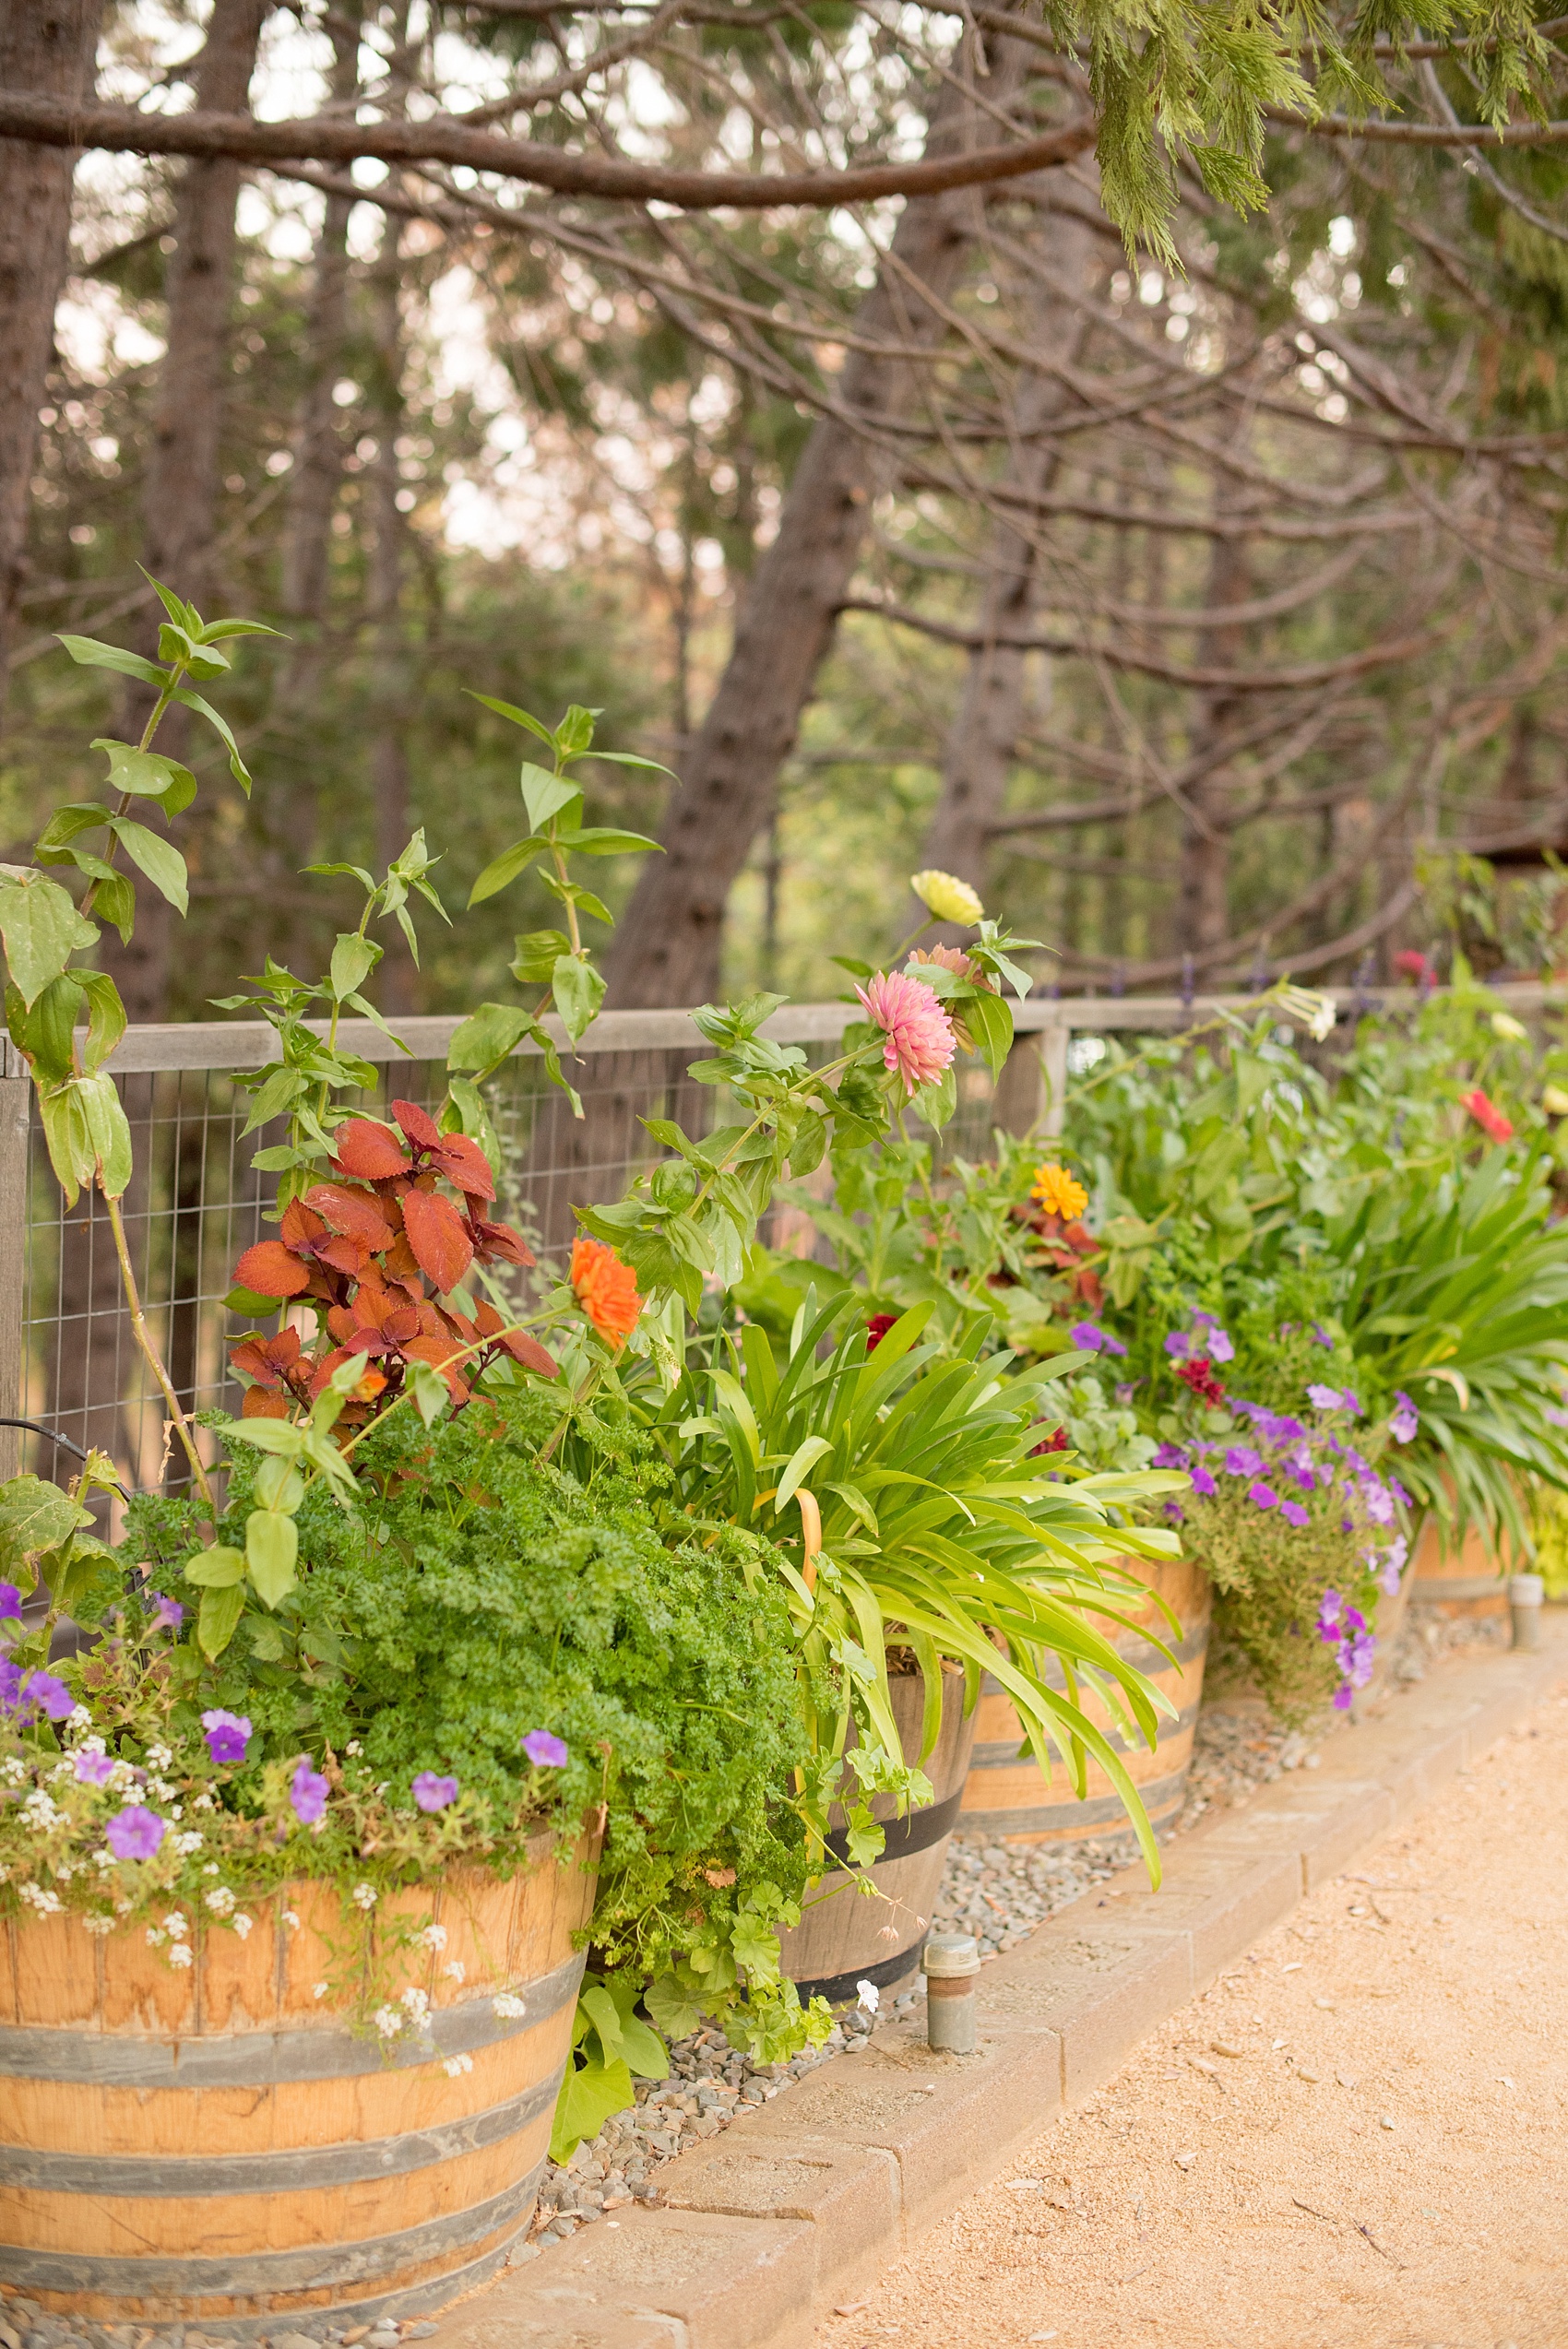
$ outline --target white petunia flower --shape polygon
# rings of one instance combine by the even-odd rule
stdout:
[[[867,1978],[857,1981],[858,2003],[873,2015],[877,2012],[880,2002],[880,1993],[878,1987]]]

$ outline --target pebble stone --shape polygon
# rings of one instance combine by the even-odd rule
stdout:
[[[49,2316],[26,2300],[6,2296],[0,2302],[0,2349],[236,2349],[235,2336],[190,2327],[149,2328],[134,2324],[106,2325]],[[402,2343],[428,2339],[439,2330],[434,2320],[412,2317],[407,2320],[377,2319],[373,2326],[298,2325],[271,2333],[244,2336],[244,2349],[399,2349]]]

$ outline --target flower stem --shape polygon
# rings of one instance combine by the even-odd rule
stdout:
[[[209,1515],[215,1523],[218,1513],[212,1491],[186,1418],[148,1327],[131,1261],[118,1199],[103,1192],[135,1337],[163,1396],[172,1424],[187,1457],[193,1477]]]

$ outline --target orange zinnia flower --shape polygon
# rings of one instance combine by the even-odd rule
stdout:
[[[1064,1223],[1072,1222],[1081,1216],[1087,1204],[1088,1193],[1067,1169],[1055,1162],[1047,1162],[1036,1169],[1030,1194],[1046,1213],[1059,1216]]]
[[[610,1246],[582,1235],[574,1243],[571,1263],[571,1283],[578,1302],[602,1340],[619,1349],[637,1323],[642,1306],[635,1274]]]

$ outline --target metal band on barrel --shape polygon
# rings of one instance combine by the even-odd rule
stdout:
[[[302,2149],[284,2148],[260,2153],[184,2157],[81,2154],[0,2144],[0,2186],[100,2198],[183,2198],[196,2203],[204,2197],[288,2192],[324,2189],[413,2171],[505,2141],[553,2107],[558,2087],[553,2075],[514,2099],[450,2123],[369,2141],[339,2142]]]
[[[0,2026],[0,2076],[138,2089],[256,2087],[369,2074],[440,2060],[515,2037],[575,2001],[586,1959],[576,1952],[562,1965],[520,1988],[526,2012],[518,2019],[496,2017],[491,1999],[481,1997],[433,2012],[421,2041],[387,2046],[335,2028],[247,2032],[173,2039],[62,2029]]]

